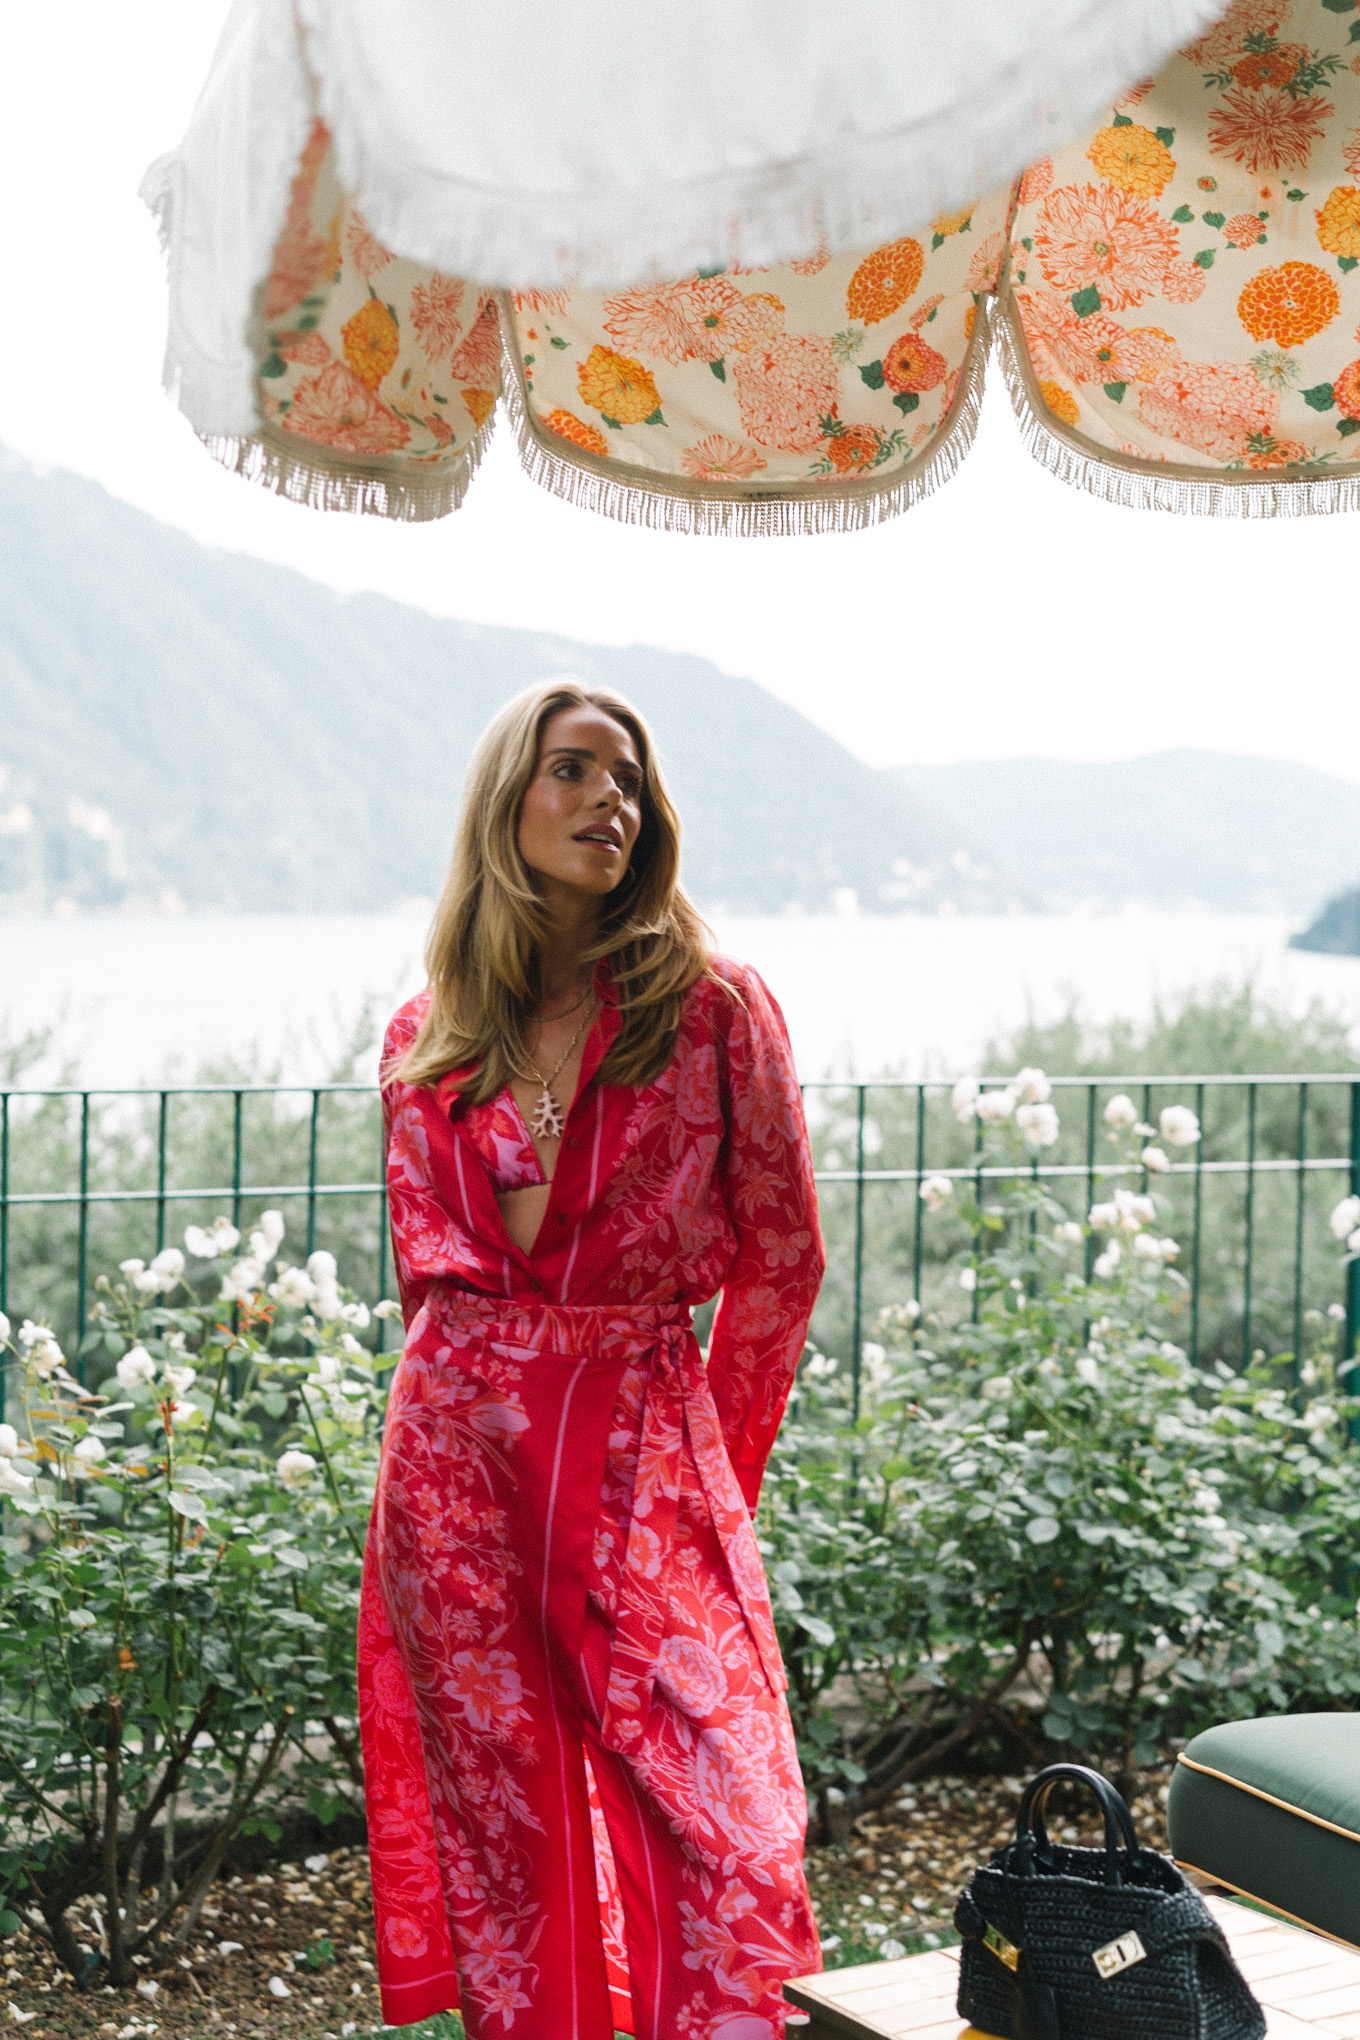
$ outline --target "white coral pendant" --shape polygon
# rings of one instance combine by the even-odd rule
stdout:
[[[541,1094],[530,1130],[535,1139],[556,1139],[561,1137],[564,1129],[564,1118],[560,1108],[545,1084]]]

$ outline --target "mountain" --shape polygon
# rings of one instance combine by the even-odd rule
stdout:
[[[651,722],[685,826],[685,882],[702,905],[748,911],[829,910],[853,892],[865,907],[990,909],[1008,895],[951,824],[891,776],[868,766],[763,689],[704,660],[645,647],[607,649],[531,632],[447,622],[374,594],[340,596],[287,569],[204,547],[80,478],[0,460],[0,910],[182,906],[190,910],[373,912],[439,889],[467,756],[491,713],[524,685],[564,671],[632,698]]]
[[[1309,927],[1291,938],[1291,946],[1297,949],[1332,954],[1360,956],[1360,887],[1330,899]]]
[[[897,768],[896,777],[909,794],[954,817],[959,834],[992,863],[1002,862],[1015,889],[1048,909],[1136,904],[1163,909],[1198,907],[1224,912],[1269,912],[1310,917],[1329,895],[1354,884],[1360,872],[1360,785],[1301,764],[1189,749],[1167,751],[1129,760],[1091,764],[1038,759]]]

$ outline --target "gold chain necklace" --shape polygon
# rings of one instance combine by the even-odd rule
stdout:
[[[546,1077],[529,1058],[529,1073],[542,1087],[534,1116],[529,1129],[534,1139],[557,1139],[562,1136],[565,1126],[565,1114],[552,1092],[551,1086],[576,1047],[591,1017],[589,1009],[582,1019],[571,1041],[551,1073]],[[523,1073],[516,1068],[516,1074],[523,1078]]]

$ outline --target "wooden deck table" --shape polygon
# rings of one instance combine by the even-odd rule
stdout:
[[[1331,2040],[1360,2040],[1360,1951],[1253,1911],[1248,1907],[1212,1896],[1205,1901],[1223,1928],[1240,1968],[1267,2013],[1267,2040],[1308,2040],[1308,2036],[1328,2035]],[[810,2025],[790,2028],[798,2040],[981,2040],[977,2030],[961,2021],[956,2011],[958,1950],[949,1949],[795,1979],[784,1985],[787,2001],[810,2016]]]

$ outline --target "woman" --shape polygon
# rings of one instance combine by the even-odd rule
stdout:
[[[392,1391],[367,1557],[360,1634],[361,1705],[380,1976],[386,2019],[402,2025],[459,2003],[473,2040],[608,2040],[616,2025],[646,2040],[766,2040],[783,2030],[782,1980],[820,1965],[801,1861],[805,1811],[770,1608],[750,1520],[824,1266],[806,1136],[783,1018],[754,972],[707,955],[698,918],[678,887],[678,829],[642,718],[615,697],[560,683],[524,693],[490,725],[471,763],[454,856],[428,944],[429,987],[393,1019],[384,1058],[390,1212],[408,1338]],[[691,1308],[722,1289],[706,1371],[690,1325]]]

